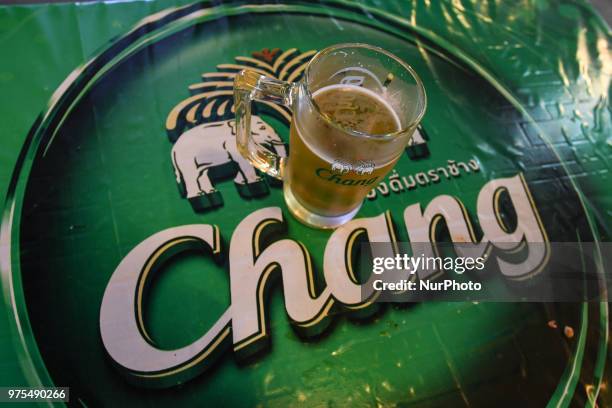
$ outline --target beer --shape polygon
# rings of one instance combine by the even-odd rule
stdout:
[[[322,115],[330,121],[345,129],[373,136],[366,145],[363,141],[355,140],[358,136],[341,137],[342,130],[325,122],[310,130],[311,134],[292,121],[290,132],[291,157],[286,168],[287,181],[297,201],[310,211],[326,216],[336,216],[348,213],[360,204],[367,192],[376,186],[397,161],[397,157],[386,163],[378,163],[372,160],[376,158],[376,137],[395,132],[400,129],[400,123],[396,113],[382,97],[367,89],[352,85],[335,84],[319,89],[313,93],[313,99]]]
[[[302,223],[319,228],[335,228],[347,222],[357,214],[366,195],[379,184],[401,156],[426,109],[426,97],[422,83],[412,68],[392,54],[380,48],[364,44],[338,44],[318,52],[309,62],[300,81],[296,83],[285,82],[280,79],[263,76],[258,72],[245,69],[234,78],[234,105],[236,116],[236,139],[238,151],[256,168],[275,178],[283,180],[283,191],[288,210]],[[290,134],[290,157],[281,157],[272,142],[266,140],[261,131],[251,132],[251,104],[253,100],[287,105],[292,110]]]

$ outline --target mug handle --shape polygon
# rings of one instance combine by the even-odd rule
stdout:
[[[254,167],[275,178],[282,180],[283,176],[284,158],[257,143],[251,136],[251,104],[253,100],[267,101],[291,107],[296,84],[283,81],[273,78],[264,76],[256,72],[248,70],[241,70],[234,79],[234,100],[236,127],[236,141],[238,150]]]

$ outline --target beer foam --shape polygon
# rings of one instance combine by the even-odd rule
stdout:
[[[378,94],[369,89],[362,87],[350,84],[332,84],[319,89],[312,93],[312,100],[319,94],[335,89],[349,89],[357,93],[361,93],[366,95],[374,99],[381,104],[386,107],[395,121],[397,130],[401,130],[401,122],[398,115],[389,103],[383,98]]]

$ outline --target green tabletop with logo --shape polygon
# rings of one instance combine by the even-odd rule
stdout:
[[[351,252],[362,229],[390,243],[430,239],[479,242],[494,232],[549,242],[607,242],[612,234],[612,117],[609,103],[612,68],[610,27],[583,1],[388,1],[173,2],[160,0],[121,2],[0,6],[0,113],[1,117],[0,182],[4,200],[0,239],[2,302],[0,313],[0,387],[69,387],[70,406],[376,406],[421,407],[610,406],[608,330],[608,302],[426,302],[356,305],[328,277],[350,271]],[[281,182],[261,176],[254,184],[245,174],[253,169],[226,154],[233,139],[233,78],[244,67],[281,80],[298,81],[315,53],[331,44],[359,41],[385,48],[410,64],[422,79],[429,103],[424,118],[392,172],[374,185],[353,223],[339,231],[316,230],[297,222],[286,209]],[[288,144],[291,111],[269,104],[255,105],[261,133],[276,144]],[[187,160],[192,148],[198,172],[188,174],[175,159]],[[190,199],[186,182],[200,190],[198,200]],[[199,132],[184,150],[186,132]],[[424,234],[414,220],[422,220],[430,235]]]

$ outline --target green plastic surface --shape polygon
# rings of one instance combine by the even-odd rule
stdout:
[[[1,385],[42,384],[70,385],[72,398],[88,406],[173,404],[186,406],[221,401],[228,405],[334,405],[487,406],[504,395],[507,404],[564,406],[589,402],[588,385],[598,384],[603,374],[607,343],[607,305],[565,305],[427,303],[388,309],[367,323],[340,316],[322,339],[304,341],[290,328],[278,287],[269,301],[272,348],[248,364],[238,364],[228,351],[212,369],[185,384],[165,390],[148,391],[128,385],[110,363],[99,340],[98,317],[101,296],[112,271],[131,248],[151,234],[171,226],[198,222],[218,224],[226,243],[237,223],[259,207],[281,206],[287,219],[289,237],[305,242],[320,272],[322,255],[329,233],[306,228],[288,216],[279,187],[262,199],[243,201],[230,181],[216,183],[226,202],[220,210],[198,214],[177,194],[164,127],[165,117],[174,105],[188,96],[187,86],[198,81],[201,73],[263,48],[319,49],[337,42],[360,40],[383,46],[409,62],[424,80],[430,104],[423,123],[431,156],[417,161],[403,156],[396,169],[404,175],[445,165],[448,159],[463,161],[478,158],[482,172],[366,202],[359,216],[374,216],[390,208],[402,240],[407,240],[400,215],[405,206],[444,194],[458,195],[473,216],[477,192],[488,179],[524,173],[551,240],[606,240],[609,235],[610,112],[609,107],[609,31],[586,6],[539,2],[526,7],[427,2],[411,6],[393,3],[360,7],[340,1],[319,4],[297,3],[256,7],[202,4],[203,17],[169,22],[133,41],[105,65],[109,71],[85,86],[55,135],[46,131],[53,120],[42,121],[17,167],[2,226],[12,234],[2,245],[12,251],[11,265],[2,264],[6,306]],[[100,53],[111,36],[124,34],[137,19],[165,7],[162,2],[0,8],[1,46],[12,57],[0,60],[0,80],[3,84],[2,114],[6,121],[0,178],[7,187],[20,148],[33,121],[56,86],[73,67]],[[227,274],[210,260],[196,255],[175,260],[160,276],[148,297],[146,319],[154,340],[163,348],[181,347],[201,335],[229,303]],[[551,318],[575,328],[576,337],[568,340],[545,324]],[[287,124],[267,118],[286,140]]]

